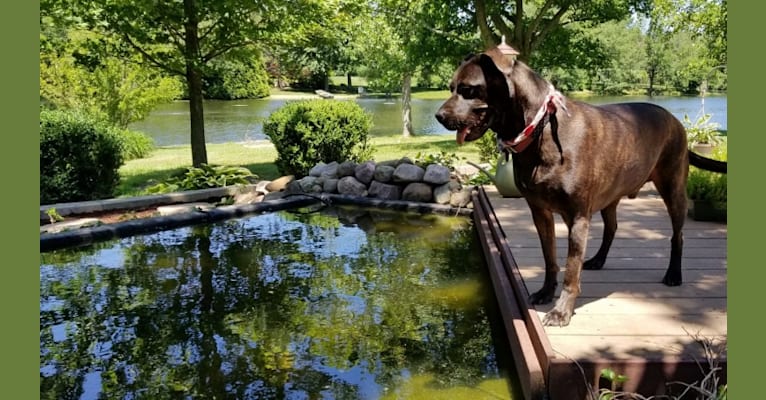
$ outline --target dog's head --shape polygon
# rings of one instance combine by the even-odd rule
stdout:
[[[511,82],[511,75],[515,62],[514,58],[502,53],[498,48],[494,48],[484,53],[467,57],[457,69],[450,84],[451,95],[439,109],[435,115],[437,120],[447,129],[457,131],[456,140],[458,144],[479,139],[490,128],[498,132],[496,128],[501,128],[503,112],[509,109],[513,95],[513,86]]]

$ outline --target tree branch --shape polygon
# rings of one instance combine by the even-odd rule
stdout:
[[[209,29],[205,29],[199,37],[200,42],[201,42],[206,39],[206,37],[210,34],[215,31],[215,29],[219,26],[221,19],[220,17],[207,28]]]
[[[571,2],[567,2],[566,5],[562,6],[557,12],[554,17],[547,21],[544,26],[540,29],[538,34],[530,39],[530,53],[537,47],[538,43],[542,42],[548,34],[552,31],[557,27],[561,26],[561,19],[569,10],[571,6]]]
[[[515,42],[515,38],[514,33],[510,28],[506,22],[500,15],[496,14],[490,15],[491,20],[500,33],[501,35],[505,35],[507,39],[509,39],[512,43]],[[514,30],[516,25],[514,24]],[[519,43],[514,43],[517,44]]]
[[[494,45],[494,38],[492,33],[489,27],[487,22],[487,18],[486,5],[485,0],[474,0],[475,14],[477,25],[478,25],[481,39],[485,46],[488,48]]]
[[[524,13],[523,2],[522,0],[516,0],[515,5],[515,12],[513,20],[514,25],[513,40],[518,47],[517,51],[518,50],[523,53],[524,35],[524,28],[523,17]]]
[[[137,45],[127,33],[124,33],[123,36],[127,43],[142,55],[146,59],[152,64],[159,68],[164,70],[174,75],[185,76],[185,71],[173,69],[170,65],[161,62],[138,45]]]
[[[548,10],[553,4],[554,0],[547,0],[540,9],[538,13],[533,20],[529,27],[530,32],[536,32],[540,24]]]
[[[244,40],[236,42],[230,44],[219,46],[213,46],[212,50],[206,54],[202,56],[202,61],[205,63],[217,57],[218,57],[235,48],[242,47],[252,43],[250,40]]]

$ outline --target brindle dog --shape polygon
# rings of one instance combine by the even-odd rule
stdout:
[[[602,269],[617,228],[616,211],[622,196],[635,197],[646,182],[652,181],[668,209],[673,229],[669,266],[662,281],[665,285],[676,286],[682,284],[682,229],[687,209],[686,186],[689,164],[712,171],[726,172],[726,163],[705,158],[689,151],[684,126],[670,113],[661,107],[647,103],[625,103],[596,106],[567,99],[548,82],[509,53],[510,46],[505,45],[505,52],[498,48],[466,58],[456,71],[450,86],[451,96],[436,113],[436,119],[449,130],[457,130],[457,142],[477,140],[490,128],[496,133],[499,148],[512,151],[515,180],[531,211],[541,244],[545,263],[545,279],[542,288],[529,297],[532,304],[544,304],[552,301],[558,283],[553,212],[560,214],[568,228],[568,252],[562,291],[554,307],[544,316],[544,325],[569,325],[580,290],[581,269]],[[583,263],[591,217],[598,210],[604,221],[603,239],[597,255]]]

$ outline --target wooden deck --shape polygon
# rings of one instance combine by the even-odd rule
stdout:
[[[543,314],[553,306],[530,306],[525,297],[541,287],[544,274],[544,265],[539,242],[528,207],[523,199],[501,197],[492,186],[486,186],[474,200],[482,239],[495,237],[495,246],[484,244],[489,264],[497,264],[495,275],[499,274],[508,280],[494,286],[502,308],[512,308],[503,311],[515,358],[525,358],[515,361],[526,398],[574,399],[585,398],[586,381],[594,387],[609,387],[599,380],[601,368],[609,368],[629,378],[621,389],[646,395],[667,393],[666,384],[675,380],[690,383],[701,380],[704,375],[698,362],[707,367],[704,349],[695,339],[696,335],[712,340],[716,344],[725,346],[727,338],[726,286],[727,250],[727,224],[687,220],[684,229],[683,286],[668,287],[660,283],[666,269],[670,250],[671,227],[663,202],[650,188],[643,191],[637,199],[623,199],[618,210],[618,231],[604,269],[600,271],[583,271],[580,296],[570,325],[566,327],[541,327]],[[587,257],[593,256],[600,245],[603,225],[597,213],[591,223]],[[563,269],[567,249],[567,228],[556,215],[557,257]],[[724,347],[720,360],[722,369],[721,380],[726,380],[726,355]],[[677,384],[673,394],[684,388]],[[510,288],[514,293],[497,293]],[[559,278],[559,291],[563,275],[561,271]]]

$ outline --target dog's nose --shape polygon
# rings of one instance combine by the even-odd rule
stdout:
[[[445,117],[445,113],[443,109],[440,108],[435,114],[435,119],[436,117],[437,121],[443,124],[444,124]]]

